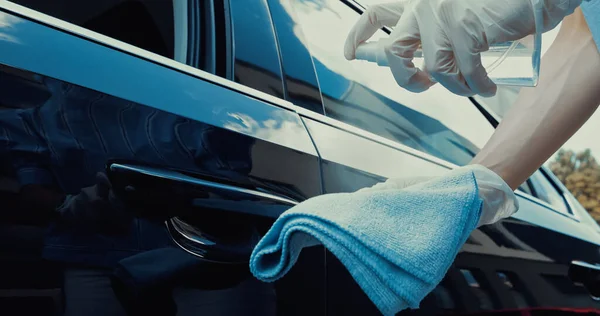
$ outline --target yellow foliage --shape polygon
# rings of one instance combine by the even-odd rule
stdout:
[[[560,150],[555,158],[555,160],[550,166],[551,171],[556,175],[583,206],[596,220],[600,222],[600,200],[597,198],[600,197],[600,165],[596,162],[595,158],[591,156],[591,152],[587,150],[577,153],[570,150]]]

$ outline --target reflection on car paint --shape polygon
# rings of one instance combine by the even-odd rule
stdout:
[[[513,306],[500,299],[506,294],[516,306],[541,304],[552,305],[554,290],[541,284],[539,278],[542,273],[566,277],[565,264],[569,263],[567,258],[582,257],[588,262],[600,262],[597,245],[568,235],[576,231],[585,238],[594,238],[584,230],[576,230],[577,223],[569,220],[565,223],[565,218],[522,198],[521,209],[514,217],[495,224],[482,227],[474,231],[462,249],[443,283],[454,303],[441,305],[456,307],[443,312],[459,314],[466,310],[475,311]],[[304,120],[323,159],[322,165],[325,193],[352,192],[358,189],[371,186],[390,177],[404,177],[441,174],[447,168],[413,156],[395,148],[381,144],[305,117]],[[359,312],[363,314],[376,314],[375,308],[333,255],[328,255],[328,307],[335,311],[343,313]],[[455,274],[461,269],[484,269],[490,272],[483,275],[489,285],[482,294],[461,286]],[[532,294],[528,296],[525,292],[513,293],[505,287],[496,287],[494,282],[501,284],[495,271],[514,274]],[[448,295],[440,297],[444,291],[433,291],[431,300],[423,303],[422,316],[440,313],[434,302],[448,300]],[[588,297],[581,296],[577,299],[589,305],[599,306]],[[350,299],[362,308],[350,308],[343,305]],[[569,300],[561,300],[561,306],[571,306]],[[546,226],[538,226],[534,222],[539,222]],[[528,221],[520,220],[527,217]]]
[[[64,33],[60,33],[35,23],[18,21],[2,29],[19,40],[21,44],[5,42],[2,46],[3,53],[0,57],[0,64],[4,64],[17,68],[25,69],[62,80],[72,82],[131,101],[174,113],[181,116],[219,126],[223,126],[223,114],[232,109],[266,122],[270,116],[287,111],[246,96],[181,73],[170,70],[159,65],[117,52],[108,48]],[[317,155],[307,133],[301,133],[292,137],[280,138],[284,145],[306,153]],[[303,127],[301,122],[297,116],[291,123]],[[44,52],[44,60],[37,58],[36,51]],[[264,137],[275,137],[278,133],[263,133]],[[61,49],[61,47],[78,47],[78,50]],[[60,62],[65,59],[71,61],[67,66]],[[277,142],[278,140],[266,138],[267,141]],[[0,16],[8,15],[0,11]],[[139,76],[140,72],[149,75]],[[292,117],[283,113],[284,117]]]
[[[209,175],[238,183],[251,183],[301,200],[320,193],[317,157],[279,145],[276,138],[287,139],[307,132],[291,122],[302,122],[292,113],[274,108],[276,116],[261,115],[249,116],[234,107],[224,106],[211,117],[216,126],[52,78],[2,65],[0,81],[15,89],[0,95],[0,176],[17,184],[14,192],[3,194],[21,212],[32,211],[29,216],[46,213],[50,226],[44,238],[42,255],[45,260],[67,264],[72,268],[64,270],[66,303],[70,309],[76,308],[77,293],[85,293],[78,283],[89,277],[91,282],[102,282],[110,276],[110,269],[118,265],[123,269],[138,269],[140,262],[153,262],[157,273],[168,280],[183,267],[204,275],[213,269],[221,269],[188,259],[185,254],[165,257],[163,251],[177,251],[161,222],[131,215],[127,207],[112,197],[110,183],[99,181],[108,161],[116,159]],[[230,284],[218,278],[198,280],[194,286],[208,288],[225,286],[231,288],[228,299],[239,297],[256,298],[236,307],[216,305],[211,313],[221,312],[229,315],[274,313],[273,286],[243,280]],[[165,284],[153,283],[160,296],[151,302],[130,298],[131,291],[147,291],[141,283],[137,289],[117,283],[111,288],[119,293],[105,308],[124,302],[125,308],[135,310],[153,309],[171,313],[173,304],[182,309],[200,308],[190,302],[207,296],[201,291],[183,291],[175,287],[175,304],[166,293],[171,289]],[[159,275],[137,275],[142,283]],[[270,154],[285,158],[273,163],[266,159]],[[176,257],[182,260],[179,269],[170,265]],[[204,229],[208,218],[197,224]],[[293,167],[298,173],[282,173]],[[230,234],[230,230],[221,229],[221,234]],[[275,142],[264,142],[261,137],[268,138]],[[276,135],[269,135],[271,129],[277,130]]]
[[[269,6],[277,36],[285,82],[287,100],[297,105],[318,113],[324,113],[319,90],[319,83],[315,74],[314,69],[313,61],[311,57],[303,34],[301,29],[297,24],[294,11],[288,0],[268,0]]]
[[[306,41],[305,45],[310,49],[321,90],[326,114],[331,117],[437,157],[458,165],[463,165],[469,162],[478,151],[477,146],[456,131],[469,131],[468,137],[475,138],[480,143],[483,135],[491,135],[492,130],[488,124],[482,125],[485,121],[477,110],[468,101],[449,94],[447,98],[431,97],[433,93],[414,94],[398,88],[389,70],[362,62],[347,61],[343,55],[344,36],[358,18],[358,14],[344,3],[333,0],[291,0],[291,6],[295,13],[294,20],[305,36]],[[455,110],[449,115],[445,115],[444,107]],[[456,120],[458,111],[463,118]],[[472,123],[474,128],[464,128]],[[453,126],[446,126],[449,121]],[[471,119],[467,124],[466,117]],[[474,133],[475,127],[480,129]],[[383,36],[378,33],[377,37]]]
[[[231,183],[300,200],[323,193],[351,192],[391,177],[441,174],[447,166],[336,126],[305,118],[303,123],[298,115],[234,91],[133,56],[0,12],[0,121],[0,200],[4,209],[0,233],[19,246],[2,244],[12,260],[30,248],[34,259],[42,261],[37,249],[43,248],[46,259],[40,267],[29,259],[10,266],[1,260],[4,285],[38,282],[38,288],[65,286],[66,303],[78,298],[72,294],[87,293],[76,280],[109,279],[115,269],[64,269],[63,263],[86,262],[88,266],[112,266],[116,260],[122,273],[142,262],[152,262],[153,267],[166,267],[178,256],[183,267],[197,263],[176,250],[161,223],[132,214],[116,200],[86,200],[91,192],[112,192],[97,175],[109,160],[120,159]],[[465,113],[465,100],[446,94],[439,86],[424,94],[403,96],[405,103],[394,103],[399,92],[374,84],[366,75],[357,79],[347,70],[331,63],[342,51],[328,56],[302,24],[303,14],[321,12],[338,14],[329,1],[267,0],[282,54],[283,72],[273,63],[275,44],[265,40],[265,56],[239,54],[236,66],[239,82],[281,97],[281,79],[276,76],[283,74],[288,100],[322,114],[320,87],[331,115],[357,126],[427,152],[457,157],[457,161],[472,155],[491,129],[480,127],[484,120],[464,124],[481,134],[473,141],[453,111]],[[582,224],[527,199],[521,199],[521,211],[510,219],[474,231],[441,285],[423,302],[420,310],[404,312],[400,315],[458,314],[486,309],[543,306],[600,307],[583,287],[569,280],[565,267],[574,259],[600,263],[597,232],[580,228]],[[205,264],[195,267],[192,274],[184,274],[191,289],[156,286],[140,297],[117,281],[111,286],[128,312],[174,314],[173,305],[183,314],[268,315],[378,314],[373,305],[332,254],[325,255],[322,248],[304,249],[295,268],[280,282],[269,286],[249,280],[240,282],[229,270]],[[197,212],[198,216],[184,217],[198,235],[217,232],[216,241],[248,222]],[[108,220],[73,217],[67,211],[57,215],[53,209],[76,210],[73,206],[90,204],[110,215]],[[143,282],[159,280],[165,271],[160,269],[136,279]],[[53,223],[46,237],[25,225],[42,225]],[[470,271],[478,286],[471,287],[461,271]],[[241,0],[232,4],[233,14],[244,15]],[[78,196],[75,204],[60,205],[65,196]],[[254,16],[236,25],[259,25]],[[263,1],[254,4],[262,16],[267,14]],[[147,201],[171,202],[158,193]],[[35,246],[20,246],[35,238]],[[304,126],[305,123],[313,136],[314,146]],[[485,295],[472,291],[485,288]],[[266,19],[259,24],[270,29]],[[322,159],[320,165],[315,144]]]
[[[266,0],[255,1],[231,0],[230,2],[234,36],[235,62],[234,72],[235,76],[235,81],[258,90],[285,99],[282,77],[282,72],[274,28],[272,24],[268,5]]]

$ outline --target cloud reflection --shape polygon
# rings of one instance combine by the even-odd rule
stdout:
[[[15,25],[23,22],[23,20],[17,17],[12,16],[6,13],[0,12],[0,41],[5,41],[14,43],[19,44],[21,43],[16,37],[9,34],[14,31]]]
[[[308,145],[312,144],[309,139],[305,129],[299,118],[296,114],[281,110],[276,110],[271,112],[269,116],[261,120],[256,118],[258,116],[240,112],[226,112],[226,121],[223,126],[228,129],[262,139],[271,142],[302,150],[306,152],[311,152],[315,149]]]

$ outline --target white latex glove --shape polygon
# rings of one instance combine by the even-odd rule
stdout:
[[[483,201],[481,215],[479,220],[478,227],[494,223],[515,213],[519,207],[518,201],[513,191],[505,182],[502,178],[492,171],[480,165],[469,165],[460,168],[470,170],[474,173],[479,191],[479,196]],[[389,179],[384,182],[375,185],[371,187],[361,189],[357,192],[391,190],[400,190],[413,185],[432,179],[434,177],[416,177],[414,178],[399,178]]]
[[[536,32],[532,1],[540,1],[543,8],[543,32],[552,29],[566,16],[572,13],[583,0],[408,0],[386,4],[382,4],[370,7],[351,30],[346,42],[344,52],[347,59],[354,59],[357,46],[368,39],[381,26],[395,26],[390,36],[383,45],[388,62],[397,83],[409,91],[418,92],[425,91],[437,81],[455,94],[469,96],[476,94],[491,96],[495,94],[497,87],[489,78],[481,62],[480,52],[488,50],[490,44],[498,43],[520,39]],[[412,61],[413,55],[421,44],[426,67],[424,71],[415,67]]]
[[[356,59],[356,51],[358,46],[366,41],[370,38],[382,27],[392,27],[397,24],[404,10],[404,7],[407,0],[403,0],[393,2],[373,5],[367,8],[350,31],[346,39],[344,49],[344,55],[346,59],[351,60]]]

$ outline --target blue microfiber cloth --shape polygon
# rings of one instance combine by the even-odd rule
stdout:
[[[255,248],[250,258],[250,271],[261,281],[272,282],[284,276],[295,263],[302,248],[322,244],[340,260],[365,293],[384,315],[392,315],[406,308],[418,308],[420,301],[439,284],[455,258],[459,250],[478,223],[482,204],[473,171],[458,169],[444,176],[403,189],[362,190],[354,193],[327,194],[306,200],[282,214]]]
[[[581,5],[582,11],[589,29],[595,42],[596,46],[600,49],[600,1],[584,1]]]

